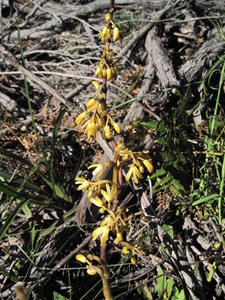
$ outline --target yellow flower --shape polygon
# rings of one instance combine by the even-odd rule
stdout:
[[[85,111],[83,112],[79,115],[77,117],[75,121],[75,122],[77,126],[81,124],[84,120],[86,118],[87,112]]]
[[[120,128],[118,124],[114,122],[112,123],[114,124],[112,124],[114,128],[118,135],[119,133],[120,135]]]
[[[96,88],[99,93],[100,91],[100,86],[98,82],[96,81],[92,81],[92,85]]]
[[[86,128],[85,133],[86,135],[87,133],[88,141],[92,135],[95,139],[97,134],[98,129],[95,123],[93,122],[89,122]]]
[[[90,109],[91,107],[92,109],[95,103],[95,99],[93,98],[90,99],[90,100],[85,103],[86,107]]]
[[[117,246],[123,239],[122,234],[121,232],[120,232],[118,232],[116,236],[116,240],[115,238],[114,242]]]
[[[102,221],[100,225],[101,226],[108,226],[111,230],[114,226],[115,222],[115,216],[112,215],[112,212],[111,214],[105,217]]]
[[[131,176],[133,176],[133,178],[136,184],[138,184],[138,180],[143,178],[142,174],[140,172],[137,167],[133,164],[131,164],[130,166],[129,164],[129,169],[127,173],[125,178],[127,182],[130,180]]]
[[[106,192],[105,190],[101,190],[101,194],[102,194],[106,201],[110,203],[116,195],[117,193],[117,189],[114,183],[112,186],[112,189],[108,183],[106,185]]]
[[[101,207],[99,210],[100,213],[102,214],[107,210],[103,207]]]
[[[103,163],[99,163],[91,164],[88,168],[88,169],[92,169],[95,168],[95,170],[91,173],[95,176],[99,178],[101,177],[106,168],[108,168],[110,166],[110,162],[107,162]]]
[[[108,28],[107,24],[103,29],[101,33],[99,34],[99,38],[100,38],[103,44],[104,44],[108,41],[110,40],[111,36],[111,32],[110,28]]]
[[[87,260],[85,256],[81,254],[77,254],[76,256],[76,260],[80,262],[85,263],[87,262]]]
[[[76,180],[75,184],[80,185],[77,189],[78,190],[85,190],[89,188],[91,184],[89,180],[86,179],[81,177],[78,177],[74,180]]]
[[[107,226],[102,226],[97,228],[92,232],[92,236],[93,240],[96,240],[100,235],[100,239],[101,245],[105,245],[108,239],[109,235],[109,227]]]
[[[97,196],[95,198],[91,197],[89,198],[90,202],[97,206],[97,207],[101,207],[100,208],[104,206],[104,204],[102,200]]]
[[[110,68],[107,68],[106,73],[106,77],[108,81],[110,81],[112,77],[112,73]]]
[[[109,125],[105,125],[103,131],[104,134],[103,139],[104,137],[105,136],[106,139],[110,139],[112,136]]]
[[[95,77],[99,78],[103,78],[103,74],[102,67],[98,66],[96,70],[94,76],[95,74]]]
[[[130,252],[126,246],[123,247],[121,253],[122,251],[122,254],[126,255],[130,253]]]
[[[111,17],[110,13],[106,13],[105,16],[106,23],[107,21],[108,23],[111,19]]]
[[[144,173],[144,169],[143,166],[141,166],[140,165],[139,170],[142,174]]]

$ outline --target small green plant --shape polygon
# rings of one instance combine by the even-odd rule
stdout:
[[[156,291],[158,295],[158,297],[166,300],[187,300],[186,296],[185,295],[184,289],[179,289],[176,285],[174,280],[173,277],[167,277],[164,273],[161,267],[159,267],[158,270],[156,284]]]
[[[169,189],[175,196],[179,196],[183,192],[190,182],[190,175],[191,165],[193,158],[193,151],[191,143],[189,141],[191,133],[190,119],[186,111],[188,102],[189,90],[186,93],[181,99],[180,105],[175,109],[170,114],[160,121],[150,120],[152,121],[142,122],[143,125],[154,132],[156,139],[156,155],[155,159],[159,162],[161,166],[150,178],[157,181],[156,182],[153,187],[154,191],[164,190]]]

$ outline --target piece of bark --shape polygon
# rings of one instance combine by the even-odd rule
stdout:
[[[223,0],[195,0],[194,2],[194,6],[197,8],[202,10],[206,12],[216,12],[220,13],[221,12],[225,12],[225,1]]]
[[[165,13],[173,7],[171,6],[175,7],[178,2],[179,1],[174,1],[171,5],[169,2],[169,4],[165,6],[164,5],[162,9],[156,12],[153,12],[149,18],[149,23],[142,27],[136,32],[135,32],[133,36],[123,49],[120,51],[116,57],[117,59],[121,58],[127,53],[129,49],[133,48],[136,44],[150,29],[154,27],[154,25],[158,23]]]
[[[7,111],[11,112],[15,110],[16,108],[16,102],[8,96],[4,94],[1,91],[0,93],[0,103]]]
[[[221,52],[224,51],[225,47],[225,42],[223,38],[221,36],[218,31],[217,31],[208,38],[204,43],[185,64],[181,67],[179,71],[179,75],[185,80],[189,82],[191,82],[197,79],[202,73],[204,67],[207,66],[211,65],[218,57]],[[225,29],[225,27],[223,27],[223,32]]]
[[[153,30],[150,30],[148,36],[150,48],[150,52],[152,57],[152,60],[156,69],[156,72],[161,83],[163,87],[174,86],[179,86],[180,84],[176,76],[175,72],[173,68],[172,63],[162,45],[162,43],[160,39],[157,35],[155,29],[151,29]]]

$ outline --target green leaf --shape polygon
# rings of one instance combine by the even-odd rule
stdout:
[[[170,278],[167,285],[167,294],[169,300],[171,295],[172,294],[174,282],[173,277],[170,277]]]
[[[56,300],[69,300],[69,299],[58,293],[54,291],[53,295],[53,299]]]
[[[174,232],[172,226],[165,224],[163,224],[162,226],[163,230],[171,237],[172,240],[174,237]]]
[[[159,171],[154,172],[154,174],[150,176],[150,179],[154,179],[160,177],[161,177],[166,174],[166,170],[162,168],[158,170]]]
[[[62,185],[58,183],[59,184],[55,184],[54,187],[57,198],[58,197],[67,201],[72,202],[72,200],[70,196],[66,194],[66,193]]]
[[[34,224],[31,230],[31,247],[33,252],[34,247],[34,243],[36,235],[36,233],[35,224]]]
[[[174,179],[173,179],[171,183],[172,185],[176,187],[176,189],[180,191],[184,191],[185,190],[183,186],[178,180]]]
[[[22,209],[27,218],[28,218],[32,217],[32,213],[27,204],[26,203]]]
[[[135,283],[137,290],[138,294],[141,295],[142,295],[142,289],[139,282],[135,282]]]
[[[172,193],[176,196],[179,196],[180,194],[180,192],[174,185],[170,184],[169,188]]]
[[[185,300],[185,293],[183,288],[176,297],[177,300]]]
[[[28,166],[31,170],[42,178],[48,186],[52,189],[52,184],[44,174],[38,170],[37,166],[34,165],[27,160],[15,154],[0,148],[0,154],[22,163],[24,165]]]
[[[211,265],[210,269],[207,279],[208,282],[211,282],[212,279],[215,271],[216,269],[216,262],[215,262]]]
[[[40,237],[41,238],[51,233],[56,230],[56,226],[58,223],[58,221],[54,221],[56,222],[52,222],[54,223],[49,227],[41,232]]]
[[[168,186],[172,178],[172,176],[170,175],[166,175],[165,177],[161,179],[153,186],[153,190],[155,190],[159,187]]]
[[[203,197],[198,200],[193,202],[192,204],[193,206],[198,205],[202,203],[207,202],[213,200],[213,201],[218,200],[219,196],[218,194],[214,194],[207,196]]]
[[[57,138],[59,127],[61,123],[63,117],[65,113],[65,111],[64,109],[60,109],[60,110],[55,123],[54,125],[52,137],[51,142],[51,149],[52,147],[51,156],[51,172],[53,175],[53,170],[55,158],[55,152],[56,148]]]
[[[166,282],[166,277],[164,275],[163,271],[161,267],[159,267],[157,274],[156,286],[156,290],[159,296],[162,296],[163,294],[164,288],[165,288],[167,283]]]
[[[25,197],[26,196],[21,193],[17,192],[17,190],[5,183],[0,182],[0,191],[6,194],[11,197],[13,197],[19,199],[24,199]]]

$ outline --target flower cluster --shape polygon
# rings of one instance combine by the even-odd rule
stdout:
[[[120,37],[120,33],[119,29],[116,25],[112,19],[112,15],[110,13],[106,13],[105,16],[106,24],[102,31],[99,35],[100,38],[103,44],[107,44],[106,43],[111,41],[111,38],[115,43]]]
[[[135,183],[138,184],[139,179],[143,179],[144,167],[148,170],[149,174],[153,171],[153,167],[146,153],[142,152],[134,152],[125,147],[125,145],[120,141],[117,146],[114,150],[114,154],[117,159],[117,166],[120,167],[125,166],[123,165],[128,165],[129,169],[127,173],[125,178],[127,182],[131,179],[131,176],[133,178]]]
[[[113,120],[111,116],[107,111],[105,107],[105,96],[102,92],[99,83],[96,81],[91,82],[97,90],[96,95],[85,103],[86,107],[86,111],[82,112],[75,120],[76,125],[80,127],[83,133],[87,136],[88,140],[92,137],[96,139],[97,134],[99,131],[102,133],[102,137],[107,139],[111,138],[114,134],[113,135],[113,130],[119,134],[120,132],[120,128],[118,124]]]
[[[75,180],[79,190],[88,190],[88,196],[91,203],[98,207],[101,214],[108,213],[103,219],[98,227],[92,233],[93,240],[100,238],[101,245],[104,246],[108,241],[110,232],[115,236],[114,243],[118,245],[124,246],[123,234],[127,224],[132,215],[126,216],[125,212],[118,206],[115,211],[113,207],[113,200],[118,198],[118,189],[117,176],[118,170],[122,170],[122,168],[128,166],[128,170],[125,177],[126,181],[128,181],[132,178],[137,185],[139,179],[143,178],[144,166],[148,172],[152,172],[153,167],[147,156],[147,154],[142,152],[134,152],[125,147],[121,140],[114,149],[114,157],[113,162],[108,162],[89,165],[89,169],[93,169],[96,176],[96,181],[92,181],[79,177]],[[111,180],[101,179],[101,177],[105,169],[110,166],[113,166],[113,174],[115,174]],[[135,262],[134,253],[136,248],[132,246],[126,246],[127,248],[132,249],[132,255],[131,262]]]
[[[103,139],[111,139],[115,133],[120,134],[120,128],[118,124],[114,121],[112,117],[109,113],[106,108],[106,88],[107,90],[106,82],[111,80],[116,79],[117,75],[118,68],[114,60],[113,55],[109,48],[109,44],[111,40],[116,41],[120,38],[119,28],[115,24],[112,18],[112,14],[108,13],[105,16],[106,24],[103,30],[100,34],[100,38],[103,44],[106,44],[101,56],[100,61],[95,72],[95,77],[106,81],[102,84],[105,85],[101,88],[99,83],[97,81],[93,81],[92,83],[96,89],[96,95],[85,103],[87,110],[78,115],[75,121],[76,125],[80,127],[81,130],[87,137],[89,141],[91,137],[92,138],[96,139],[98,132],[101,132]]]
[[[113,56],[111,52],[106,50],[103,50],[102,57],[101,55],[100,61],[97,68],[95,72],[95,76],[99,78],[106,78],[108,82],[109,81],[112,79],[116,79],[117,75],[118,66],[116,64],[113,58]]]

